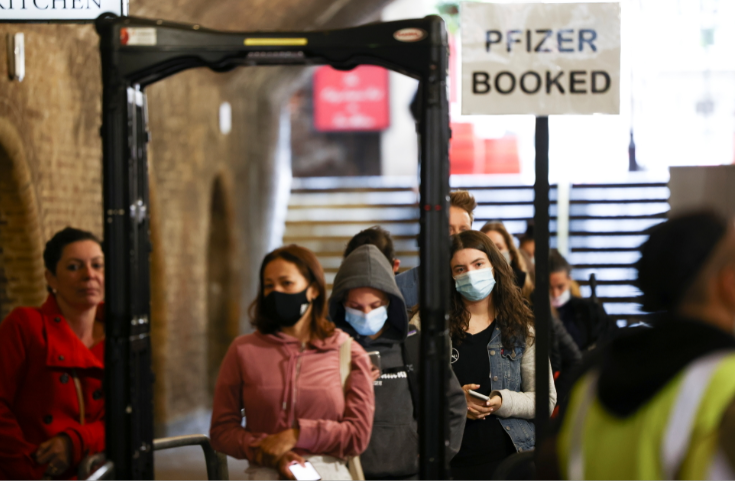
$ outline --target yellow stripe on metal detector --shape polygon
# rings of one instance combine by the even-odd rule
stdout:
[[[300,46],[307,45],[309,39],[305,38],[247,38],[243,41],[245,46]]]

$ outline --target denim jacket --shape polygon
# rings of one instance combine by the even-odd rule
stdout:
[[[490,364],[491,385],[493,392],[491,396],[497,393],[501,396],[503,401],[501,407],[495,414],[498,418],[503,428],[509,435],[517,451],[521,452],[533,449],[535,444],[535,428],[533,421],[535,414],[535,344],[527,345],[525,341],[521,342],[510,351],[503,349],[499,330],[496,330],[487,347]],[[550,368],[550,409],[554,408],[557,397]]]

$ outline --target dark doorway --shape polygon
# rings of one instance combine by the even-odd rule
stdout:
[[[33,187],[18,138],[0,122],[0,140],[10,141],[7,148],[0,141],[0,322],[16,306],[39,306],[47,295],[43,278],[42,240],[37,214]]]
[[[233,215],[222,176],[218,176],[213,183],[211,199],[207,254],[207,322],[208,392],[211,400],[222,360],[231,342],[238,335],[239,299],[237,291],[235,249],[232,226]]]

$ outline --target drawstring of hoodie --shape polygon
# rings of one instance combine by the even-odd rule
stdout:
[[[295,409],[297,394],[297,381],[300,370],[300,367],[304,357],[310,354],[306,350],[306,343],[302,343],[300,350],[296,353],[291,352],[287,347],[283,347],[288,357],[288,363],[284,374],[285,382],[281,405],[284,412],[288,410],[287,417],[287,426],[293,426],[295,422]],[[289,398],[291,399],[290,405]]]
[[[298,355],[289,351],[287,347],[284,347],[288,360],[286,370],[284,374],[285,384],[282,400],[282,409],[283,411],[287,410],[289,397],[294,387],[294,379],[293,375],[295,371]]]

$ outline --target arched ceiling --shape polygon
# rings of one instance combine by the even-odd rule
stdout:
[[[391,0],[171,0],[167,1],[153,0],[130,0],[130,15],[164,19],[177,22],[197,24],[213,29],[243,31],[272,30],[307,30],[341,28],[359,24],[375,19],[381,8]]]

